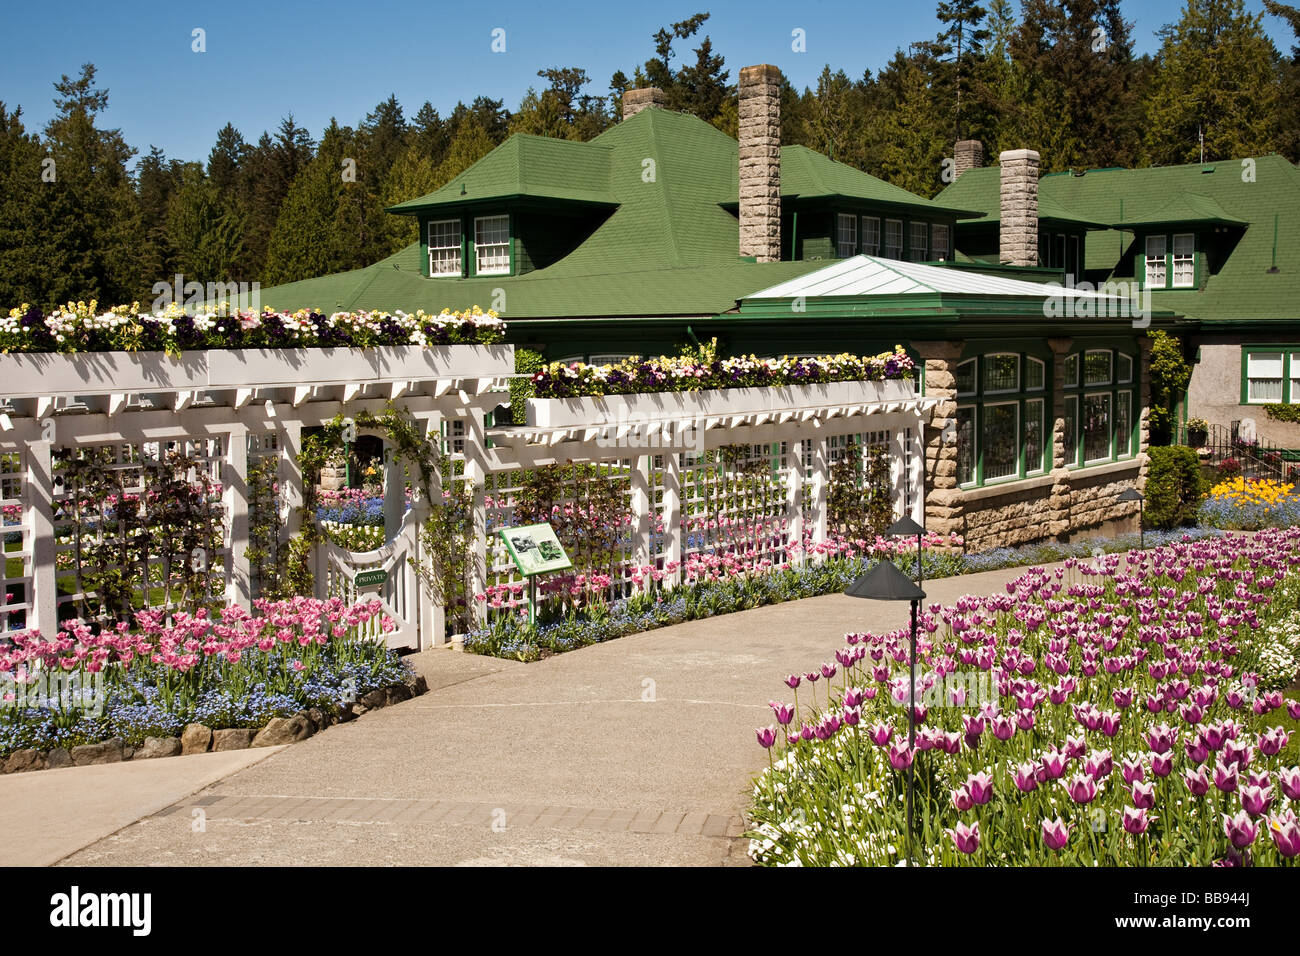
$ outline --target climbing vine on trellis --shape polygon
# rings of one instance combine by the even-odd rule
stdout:
[[[889,454],[885,448],[871,447],[864,451],[857,442],[849,440],[842,457],[831,466],[827,504],[829,524],[837,531],[857,539],[872,540],[886,529],[893,520],[893,509]]]

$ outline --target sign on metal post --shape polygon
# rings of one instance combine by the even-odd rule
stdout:
[[[514,528],[503,528],[499,532],[516,567],[529,581],[529,622],[536,622],[535,575],[572,568],[572,564],[549,523],[544,523]]]

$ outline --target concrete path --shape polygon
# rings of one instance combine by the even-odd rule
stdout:
[[[743,815],[752,776],[767,764],[753,729],[772,722],[768,699],[791,699],[781,677],[830,659],[847,631],[900,627],[908,607],[832,595],[698,621],[620,639],[527,665],[437,649],[411,659],[430,681],[430,693],[344,724],[243,767],[230,767],[213,785],[158,793],[157,807],[145,806],[134,787],[198,757],[36,773],[0,779],[0,826],[10,833],[57,829],[48,810],[69,785],[86,799],[68,802],[68,810],[97,821],[84,835],[68,834],[66,863],[78,865],[333,864],[492,865],[705,865],[746,864]],[[963,594],[1000,590],[1024,568],[926,582],[929,600],[947,603]],[[32,807],[41,807],[42,825],[32,825]],[[21,806],[7,798],[23,787]]]

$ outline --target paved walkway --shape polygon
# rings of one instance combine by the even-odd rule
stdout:
[[[831,595],[688,623],[598,645],[527,665],[444,650],[428,651],[411,659],[430,682],[429,694],[376,712],[260,758],[250,766],[220,766],[223,754],[0,777],[0,828],[10,834],[65,833],[64,816],[81,821],[58,845],[10,862],[124,865],[428,864],[432,865],[745,864],[742,816],[752,776],[767,764],[752,729],[772,722],[768,699],[790,699],[781,677],[830,659],[847,631],[902,626],[908,607]],[[926,582],[929,600],[948,603],[962,594],[998,591],[1024,568]],[[139,795],[156,778],[153,807]]]

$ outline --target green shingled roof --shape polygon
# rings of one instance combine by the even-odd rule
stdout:
[[[1049,201],[1087,220],[1109,224],[1114,228],[1087,233],[1084,268],[1090,271],[1111,271],[1122,261],[1142,229],[1185,222],[1189,229],[1225,227],[1240,235],[1227,257],[1207,279],[1203,289],[1154,291],[1152,305],[1209,322],[1298,319],[1300,306],[1300,170],[1278,155],[1255,157],[1249,165],[1243,160],[1129,170],[1113,169],[1047,174],[1040,179],[1040,205]],[[988,167],[969,171],[940,194],[941,202],[995,212],[999,205],[999,168]],[[963,224],[959,224],[957,243],[960,248]],[[1270,272],[1276,255],[1277,273]]]
[[[738,144],[733,138],[691,115],[654,108],[642,111],[585,144],[516,134],[438,192],[392,208],[401,212],[518,196],[602,202],[617,207],[575,251],[546,268],[520,275],[459,279],[424,279],[418,243],[364,269],[279,286],[262,291],[262,301],[277,308],[440,310],[492,305],[498,289],[505,292],[507,318],[708,315],[730,310],[743,295],[825,266],[822,260],[757,264],[739,259],[737,215],[722,205],[737,195]],[[797,146],[783,150],[783,168],[792,163],[788,188],[828,190],[935,211],[949,210]]]
[[[389,207],[390,212],[410,214],[452,204],[527,196],[609,205],[617,202],[610,188],[611,151],[603,146],[524,134],[514,135],[443,187],[427,195]]]

